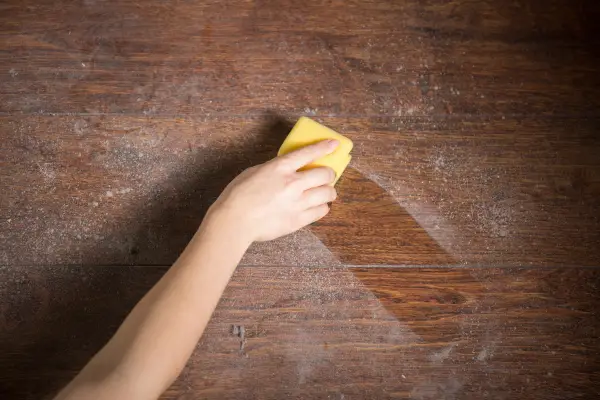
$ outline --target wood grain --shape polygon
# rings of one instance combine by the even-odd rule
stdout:
[[[102,2],[7,1],[2,5],[0,55],[0,72],[3,82],[0,92],[0,112],[171,115],[259,115],[265,110],[299,113],[308,110],[322,116],[377,115],[518,114],[594,116],[600,106],[597,50],[600,43],[596,21],[600,13],[597,2],[582,0],[525,1],[499,2],[493,0],[430,2],[414,0],[375,2],[268,1],[252,2],[235,1],[181,2],[174,3],[122,1],[107,6]]]
[[[204,336],[180,379],[165,393],[164,398],[343,398],[459,398],[463,399],[498,398],[592,398],[599,394],[598,382],[600,367],[598,299],[599,270],[592,269],[431,269],[263,267],[238,269]],[[1,398],[30,399],[43,397],[62,385],[108,337],[133,304],[162,274],[165,268],[104,268],[66,267],[46,268],[0,268],[0,294],[3,318],[0,327]],[[244,326],[244,340],[232,333],[233,325]]]
[[[131,1],[7,0],[0,5],[0,399],[34,399],[50,396],[70,379],[105,342],[138,299],[162,276],[196,229],[204,213],[229,180],[246,167],[270,159],[298,116],[310,115],[354,140],[353,163],[338,184],[339,199],[326,220],[280,240],[251,247],[181,378],[164,394],[164,399],[293,398],[532,399],[599,398],[600,364],[598,301],[600,254],[600,124],[599,31],[600,3],[590,0],[310,1]],[[244,337],[232,334],[232,326],[244,327]]]
[[[320,120],[355,141],[354,157],[349,170],[337,185],[339,197],[328,217],[309,230],[272,243],[254,246],[243,261],[247,265],[437,265],[460,264],[566,266],[600,266],[600,211],[600,143],[597,139],[597,120],[520,119],[427,121],[398,117],[389,118],[329,118]],[[224,187],[241,169],[272,158],[294,119],[269,115],[255,118],[212,117],[195,119],[102,116],[88,117],[13,116],[0,118],[1,155],[0,182],[6,189],[0,198],[0,264],[170,265],[200,223],[204,212]]]

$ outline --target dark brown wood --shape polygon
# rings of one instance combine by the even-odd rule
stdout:
[[[271,243],[254,246],[242,263],[249,265],[368,265],[372,264],[441,265],[600,265],[600,162],[600,144],[596,138],[597,120],[500,119],[461,121],[450,119],[433,121],[394,118],[328,118],[320,120],[352,138],[356,144],[352,164],[337,186],[340,199],[333,205],[331,215],[309,230]],[[190,119],[104,116],[84,117],[13,116],[0,118],[0,135],[4,140],[0,153],[0,181],[7,190],[0,197],[0,264],[168,265],[174,260],[200,223],[203,213],[229,181],[243,168],[272,158],[294,119],[267,115],[255,118],[216,118]]]
[[[598,69],[598,32],[596,28],[600,10],[596,2],[587,0],[443,2],[403,1],[333,3],[281,1],[245,2],[241,1],[175,2],[170,3],[122,1],[108,5],[98,2],[13,1],[4,2],[0,22],[2,37],[0,58],[3,80],[0,96],[0,111],[36,113],[128,113],[152,115],[261,114],[264,109],[300,113],[306,110],[322,115],[397,115],[494,114],[595,115],[600,106]]]
[[[352,165],[338,184],[339,198],[328,217],[314,226],[277,241],[254,245],[245,257],[195,353],[179,380],[165,394],[165,399],[238,398],[587,399],[600,397],[599,297],[600,252],[600,66],[599,3],[591,0],[375,1],[123,1],[8,0],[0,4],[0,267],[0,399],[35,399],[53,394],[102,346],[134,304],[164,273],[165,267],[123,267],[135,265],[168,265],[175,259],[222,188],[243,168],[270,159],[298,116],[308,115],[349,136],[355,143]]]
[[[599,394],[600,363],[598,299],[600,270],[579,268],[563,269],[397,269],[267,267],[238,269],[200,343],[180,379],[165,394],[164,399],[187,398],[452,398],[469,399],[494,398],[593,398]],[[14,267],[0,269],[0,301],[3,318],[0,327],[0,358],[2,399],[33,399],[48,394],[69,379],[93,352],[100,347],[134,303],[164,272],[164,268],[45,268]],[[244,326],[244,340],[232,333],[232,326]]]

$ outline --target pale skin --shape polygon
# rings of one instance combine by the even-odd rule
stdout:
[[[197,232],[176,262],[163,277],[137,304],[108,343],[96,354],[76,377],[57,395],[56,400],[86,399],[156,399],[173,383],[187,362],[203,332],[227,284],[246,250],[253,242],[271,240],[293,232],[325,216],[329,210],[328,203],[336,199],[336,191],[330,184],[336,176],[332,169],[324,167],[301,171],[297,170],[336,149],[338,141],[323,141],[246,170],[231,182],[209,210]]]

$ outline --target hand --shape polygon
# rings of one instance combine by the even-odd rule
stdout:
[[[298,169],[323,156],[332,153],[340,142],[333,140],[325,140],[279,157],[257,166],[252,167],[244,171],[230,183],[210,209],[206,218],[219,219],[218,223],[231,224],[239,234],[246,235],[249,242],[271,240],[293,232],[325,216],[330,211],[327,203],[335,200],[337,193],[331,185],[335,178],[335,172],[329,167],[320,167],[298,172]]]

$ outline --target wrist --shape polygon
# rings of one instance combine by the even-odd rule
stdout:
[[[233,224],[231,220],[221,213],[208,212],[196,233],[187,246],[179,258],[176,264],[183,265],[196,265],[203,262],[210,266],[219,266],[219,270],[225,266],[230,266],[233,271],[251,244],[253,242],[241,233],[239,228]],[[216,259],[220,261],[215,263],[209,261]]]
[[[211,207],[208,211],[199,228],[197,236],[201,236],[215,238],[222,240],[236,248],[243,248],[244,252],[251,245],[254,240],[249,229],[243,226],[240,216],[236,215],[235,213],[221,207]]]

